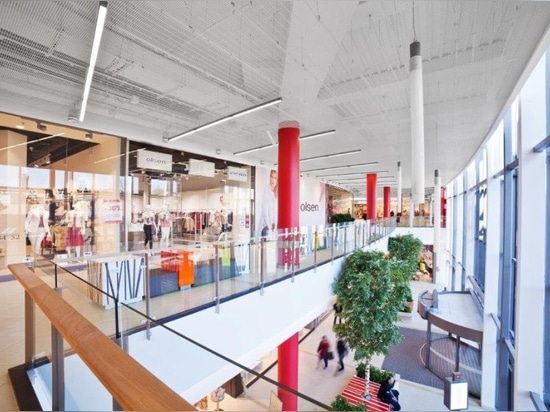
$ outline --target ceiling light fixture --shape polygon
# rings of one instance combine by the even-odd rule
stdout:
[[[222,123],[253,112],[280,103],[282,100],[282,98],[278,98],[258,105],[229,115],[217,120],[211,122],[174,136],[169,138],[162,138],[163,142],[168,143],[197,132],[214,126]]]
[[[137,152],[143,150],[145,150],[145,148],[141,148],[131,151],[130,151],[127,153],[123,153],[121,154],[108,157],[94,162],[94,164],[100,163],[105,161],[124,156],[127,154],[129,154]]]
[[[15,128],[21,130],[25,129],[25,126],[23,122],[20,122],[22,123],[16,125]]]
[[[16,147],[23,146],[29,144],[33,144],[37,142],[64,135],[64,133],[59,133],[53,135],[42,138],[35,140],[29,140],[29,141],[17,144],[2,148],[0,148],[0,151],[8,150]]]
[[[277,142],[276,144],[271,144],[258,147],[238,152],[234,152],[233,155],[239,155],[247,153],[251,153],[257,151],[268,148],[276,147],[278,146]]]
[[[334,129],[330,130],[329,130],[321,132],[308,135],[304,136],[302,136],[298,139],[301,141],[317,137],[319,137],[332,134],[336,132],[335,131]]]
[[[42,131],[45,131],[47,128],[47,126],[38,121],[37,124],[37,128]]]
[[[372,162],[370,162],[352,165],[348,165],[331,167],[321,168],[308,170],[303,172],[309,173],[310,172],[314,172],[328,170],[340,169],[356,167],[377,165],[379,163],[376,161]]]
[[[85,138],[89,140],[92,140],[93,138],[93,134],[90,132],[88,132],[85,134]]]
[[[354,154],[358,153],[362,151],[361,149],[358,149],[349,151],[345,152],[342,152],[324,155],[317,156],[308,158],[300,159],[300,162],[310,161],[313,160],[329,158]]]
[[[341,173],[331,174],[319,176],[319,177],[326,178],[334,178],[342,176],[365,176],[365,172],[356,172],[352,173]],[[390,173],[387,171],[369,171],[369,173],[378,173],[376,174],[383,173]]]
[[[84,120],[91,84],[94,72],[100,44],[107,13],[107,1],[100,1],[96,24],[94,36],[90,58],[85,81],[82,101],[80,110],[79,119],[80,123]]]
[[[234,156],[239,155],[250,153],[261,150],[278,146],[278,143],[275,142],[270,132],[268,130],[267,132],[268,136],[269,136],[273,143],[268,145],[265,145],[233,153]],[[335,129],[331,130],[330,130],[309,135],[303,136],[299,138],[300,141],[322,136],[330,134],[335,133]]]

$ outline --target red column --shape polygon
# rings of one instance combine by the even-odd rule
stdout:
[[[278,382],[297,391],[298,389],[298,357],[299,337],[297,332],[284,342],[278,346]],[[298,411],[298,400],[297,396],[278,387],[277,394],[282,403],[282,411]]]
[[[385,186],[384,188],[383,186],[383,202],[384,200],[383,207],[383,215],[385,218],[390,216],[390,209],[391,199],[390,195],[391,193],[391,189],[389,186]]]
[[[300,186],[300,168],[299,137],[300,133],[298,121],[286,121],[279,124],[278,139],[278,185],[277,189],[278,209],[277,224],[279,231],[286,229],[290,231],[294,228],[299,228]],[[298,335],[297,333],[278,346],[278,382],[294,390],[298,390]],[[278,396],[282,402],[284,411],[295,411],[299,408],[297,396],[278,387]],[[291,257],[288,246],[292,241],[292,237],[288,236],[283,240],[287,247],[279,247],[278,265],[286,265],[291,264]],[[294,256],[295,265],[299,264],[299,248],[296,248]]]
[[[376,203],[377,199],[376,200],[377,186],[377,174],[373,173],[374,174],[367,174],[367,186],[366,190],[367,196],[367,214],[368,220],[377,219],[376,207]]]

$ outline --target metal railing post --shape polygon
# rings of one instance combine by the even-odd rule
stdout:
[[[319,243],[318,232],[316,227],[314,234],[314,269],[315,273],[317,269],[317,252]]]
[[[63,338],[52,324],[51,329],[52,360],[52,411],[63,411],[65,407],[65,395],[64,372]]]
[[[262,295],[264,294],[265,272],[266,261],[265,256],[265,245],[266,241],[265,237],[261,237],[260,240],[260,246],[259,244],[260,252],[260,294]]]
[[[33,300],[26,290],[24,297],[25,303],[25,363],[34,365],[35,345],[36,338],[35,337],[35,305]]]
[[[216,313],[220,313],[220,290],[219,261],[218,263],[219,257],[219,245],[215,243],[214,248],[215,251],[214,256],[214,273],[215,279],[216,307],[215,309]]]
[[[149,319],[151,318],[150,307],[150,284],[149,261],[149,256],[146,251],[144,254],[144,268],[145,294],[146,304],[145,306],[147,319],[146,320],[146,337],[149,341],[152,335],[151,330],[151,323]],[[162,260],[162,255],[161,258]]]
[[[331,239],[331,261],[332,263],[334,259],[334,255],[335,237],[335,233],[334,226],[335,228],[334,223],[331,229],[328,230],[331,230],[331,235],[330,233]]]

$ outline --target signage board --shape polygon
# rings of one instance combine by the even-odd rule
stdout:
[[[213,162],[209,162],[201,160],[193,159],[189,159],[189,168],[188,175],[195,175],[209,177],[215,177],[215,165]]]
[[[248,180],[248,170],[243,168],[228,166],[227,169],[227,179],[230,180],[242,182],[247,182]]]
[[[137,153],[137,164],[138,168],[148,169],[153,170],[159,170],[168,172],[172,172],[172,155],[170,154],[161,153],[144,150],[138,150]]]

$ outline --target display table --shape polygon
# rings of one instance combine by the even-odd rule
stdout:
[[[119,256],[89,260],[87,264],[87,272],[88,282],[107,294],[118,298],[121,303],[132,303],[141,300],[144,295],[144,258],[131,255],[121,255]],[[114,307],[114,299],[98,290],[88,286],[88,297],[94,302],[107,308],[105,309]]]

